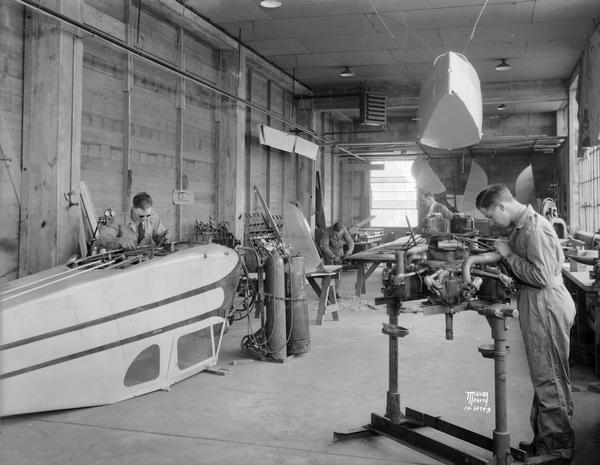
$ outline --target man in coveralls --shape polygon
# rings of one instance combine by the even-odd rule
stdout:
[[[534,396],[530,419],[534,435],[532,443],[520,443],[519,447],[534,455],[550,454],[562,457],[563,464],[570,464],[574,456],[574,432],[571,421],[573,409],[568,361],[569,355],[569,334],[575,315],[575,305],[563,283],[561,272],[564,256],[555,231],[546,219],[534,211],[530,205],[526,206],[517,201],[505,185],[491,185],[479,194],[476,200],[476,206],[486,217],[503,227],[514,226],[507,242],[497,242],[496,249],[509,267],[520,286],[517,297],[520,323],[534,392]]]

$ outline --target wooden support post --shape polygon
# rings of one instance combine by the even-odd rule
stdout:
[[[282,165],[281,200],[281,207],[283,212],[285,206],[288,201],[286,193],[287,181],[287,175],[286,171],[290,165],[288,161],[289,156],[287,153],[282,156]],[[288,107],[287,103],[289,98],[293,103],[293,96],[288,92],[284,90],[283,93],[283,109],[282,113],[285,118],[291,119],[291,112],[288,113]]]
[[[330,150],[330,162],[331,166],[330,171],[331,198],[330,217],[330,224],[333,224],[336,220],[337,214],[338,216],[336,201],[335,203],[336,198],[335,194],[336,188],[336,184],[337,173],[335,168],[335,164],[336,156]]]
[[[252,142],[251,133],[252,111],[248,106],[245,110],[245,123],[243,127],[243,131],[245,144],[245,165],[246,169],[245,176],[245,198],[246,212],[251,212],[253,209],[252,201],[255,197],[252,188],[253,185],[251,177],[252,155]],[[246,90],[247,100],[252,101],[252,83],[253,75],[251,69],[247,69],[247,73]]]
[[[219,137],[217,160],[217,203],[216,216],[218,222],[225,221],[229,223],[231,232],[240,239],[243,235],[244,227],[243,214],[245,210],[247,191],[244,190],[246,175],[245,157],[246,153],[246,120],[247,108],[225,97],[216,97],[216,102],[218,107]],[[220,80],[221,88],[231,91],[246,98],[247,77],[246,73],[245,54],[239,55],[244,50],[238,49],[237,53],[230,51],[222,51],[221,56],[221,67]],[[230,71],[237,68],[237,73]]]
[[[295,195],[296,201],[299,207],[303,214],[307,217],[307,210],[305,207],[305,192],[306,188],[305,181],[305,171],[303,162],[302,157],[297,154],[294,154],[295,160],[295,180],[296,178]]]
[[[26,10],[24,77],[24,92],[23,171],[21,191],[22,211],[19,276],[43,270],[64,262],[78,250],[81,211],[78,202],[79,198],[83,47],[80,38],[73,35],[73,30],[45,16]],[[41,3],[81,21],[81,3],[63,0],[41,1]]]
[[[186,86],[185,79],[180,77],[177,82],[177,110],[176,133],[176,149],[175,164],[176,178],[175,185],[178,190],[183,189],[183,155],[184,121],[184,117],[186,98]],[[184,40],[184,31],[182,27],[178,27],[178,58],[177,62],[180,69],[185,69]],[[175,231],[177,239],[182,241],[183,217],[183,205],[176,205],[176,212]]]
[[[322,147],[320,153],[320,159],[319,166],[321,189],[321,200],[322,209],[331,211],[331,206],[327,208],[327,201],[326,190],[327,182],[326,171],[327,167],[326,158],[326,154],[330,154],[328,155],[331,156],[331,149],[328,147]],[[321,112],[320,115],[320,124],[319,133],[325,133],[326,131],[325,126],[329,123],[329,119],[326,117],[325,113]],[[325,223],[327,223],[327,219],[324,212],[323,217],[325,219]],[[315,208],[317,200],[314,200]],[[316,226],[316,217],[315,219],[315,228]],[[328,223],[332,224],[331,222]],[[316,183],[315,186],[316,189]]]
[[[121,207],[124,212],[128,211],[130,207],[131,189],[131,108],[131,102],[133,86],[133,56],[129,53],[125,53],[123,60],[122,86],[123,96],[123,139],[122,162],[122,200]],[[132,38],[133,30],[131,22],[132,16],[132,9],[131,0],[126,0],[125,5],[125,39],[128,45],[132,45]]]
[[[341,173],[341,196],[342,200],[341,221],[345,224],[353,224],[354,196],[353,187],[353,180],[354,174],[352,170],[352,161],[344,160],[341,165],[342,168]]]
[[[568,141],[568,174],[567,178],[568,186],[568,214],[567,221],[570,227],[570,233],[572,234],[581,228],[579,213],[580,207],[579,195],[580,193],[579,184],[578,155],[577,157],[578,144],[576,131],[570,131]],[[576,100],[577,86],[577,79],[570,84],[569,91],[568,117],[569,121],[569,127],[574,128],[577,124],[577,104]]]
[[[272,157],[271,148],[268,146],[266,149],[266,194],[265,192],[267,206],[272,209],[271,176],[271,167]],[[272,109],[272,81],[267,79],[267,109],[270,110]],[[272,122],[272,119],[270,115],[266,116],[268,126],[271,126]],[[252,130],[252,127],[246,129]]]

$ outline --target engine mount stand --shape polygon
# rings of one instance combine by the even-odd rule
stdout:
[[[404,415],[401,411],[400,396],[398,389],[398,338],[408,336],[408,330],[398,326],[398,316],[403,302],[398,296],[376,298],[376,305],[386,304],[390,323],[384,325],[382,332],[389,337],[389,388],[387,394],[386,413],[383,417],[372,412],[370,423],[355,431],[343,432],[334,432],[334,440],[340,441],[375,435],[385,436],[446,464],[479,465],[536,465],[541,464],[548,465],[559,464],[562,458],[548,455],[531,457],[523,450],[510,447],[510,435],[507,429],[506,362],[507,351],[506,342],[506,317],[518,315],[515,311],[502,304],[479,305],[469,306],[470,310],[475,310],[486,317],[491,326],[494,343],[493,350],[483,346],[479,350],[484,357],[494,359],[495,398],[495,419],[496,425],[491,438],[450,423],[441,419],[406,407]],[[424,427],[429,427],[494,453],[491,459],[479,457],[426,435],[418,430]]]

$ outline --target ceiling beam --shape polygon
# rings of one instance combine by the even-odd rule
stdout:
[[[496,104],[556,102],[566,102],[568,98],[567,80],[559,79],[543,80],[498,82],[483,83],[481,87],[483,104]],[[387,97],[387,106],[388,110],[401,109],[417,109],[419,102],[419,87],[396,86],[396,87],[368,88],[374,91],[384,93]],[[331,91],[332,97],[326,97],[326,92],[320,91],[319,98],[313,101],[313,108],[317,111],[344,111],[357,109],[359,101],[359,97],[355,95],[341,96],[337,98],[336,94],[342,93],[339,89]],[[352,93],[347,88],[348,93]]]

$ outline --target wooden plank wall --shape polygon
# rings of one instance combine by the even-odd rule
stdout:
[[[343,163],[339,155],[333,152],[331,145],[326,145],[321,150],[322,155],[317,169],[321,172],[321,180],[323,187],[323,199],[326,217],[326,221],[328,226],[338,221],[346,221],[342,209],[342,200],[341,189],[345,178],[342,172]],[[322,112],[320,115],[320,123],[318,129],[321,133],[338,142],[349,140],[352,124],[351,122],[342,122],[336,119],[332,112]],[[348,188],[355,179],[352,178],[346,180]],[[349,206],[351,202],[345,200],[344,204]]]
[[[249,137],[249,141],[247,165],[248,168],[246,173],[248,177],[247,186],[247,211],[262,211],[257,195],[255,195],[254,186],[257,187],[263,199],[269,203],[268,160],[271,150],[259,143],[257,126],[260,124],[269,124],[267,116],[262,113],[255,110],[249,110],[251,115],[246,130]],[[260,73],[250,69],[248,70],[249,78],[249,94],[252,102],[266,108],[268,107],[268,88],[269,84],[268,79]]]
[[[0,0],[0,61],[2,68],[0,75],[0,143],[2,150],[0,158],[11,158],[0,162],[0,210],[2,214],[0,233],[0,282],[14,279],[18,274],[19,242],[19,228],[20,210],[19,205],[22,126],[23,96],[22,92],[23,78],[23,8],[8,0]]]
[[[81,136],[80,177],[87,183],[98,214],[110,207],[118,211],[127,211],[134,193],[145,190],[153,196],[155,209],[168,227],[185,239],[193,238],[196,219],[207,221],[209,216],[217,216],[218,189],[229,192],[227,202],[245,202],[248,211],[261,211],[252,187],[256,184],[274,214],[282,213],[285,202],[296,202],[310,221],[314,207],[314,177],[318,163],[322,164],[325,175],[326,202],[332,219],[339,214],[339,181],[331,172],[339,167],[339,159],[328,154],[315,161],[262,146],[258,142],[257,123],[265,123],[282,130],[290,130],[284,123],[255,110],[248,110],[245,123],[236,116],[243,106],[230,103],[205,87],[162,70],[144,60],[129,55],[85,33],[82,37],[83,62],[80,66],[82,94],[81,130],[73,140]],[[311,128],[314,116],[310,104],[299,112],[292,96],[292,80],[247,50],[234,48],[228,41],[209,42],[203,32],[211,28],[205,24],[181,21],[189,30],[176,21],[177,15],[168,16],[152,10],[157,5],[133,0],[82,0],[84,21],[130,44],[184,69],[266,108],[277,114]],[[0,0],[1,27],[0,32],[0,61],[4,67],[0,79],[0,111],[8,129],[1,134],[14,163],[11,170],[20,175],[22,161],[24,9],[10,1]],[[17,198],[21,188],[14,189],[9,179],[7,166],[0,161],[0,204],[4,218],[0,226],[0,280],[14,279],[18,274],[20,241],[19,220],[21,212]],[[241,167],[237,184],[219,171],[220,149],[227,147],[227,151],[240,153]],[[192,206],[175,207],[171,200],[173,190],[181,187],[194,192],[196,201]],[[237,215],[218,219],[236,222]],[[137,31],[138,7],[141,3],[142,10]],[[223,211],[239,211],[228,206]]]
[[[248,110],[246,133],[247,133],[246,162],[246,210],[251,211],[263,211],[254,190],[254,185],[258,188],[273,214],[282,214],[284,204],[290,202],[294,203],[298,201],[298,188],[297,171],[299,163],[307,163],[298,159],[305,159],[297,155],[260,145],[258,134],[258,124],[265,124],[285,132],[290,130],[283,122],[255,110]],[[252,102],[264,107],[276,114],[289,119],[293,119],[292,110],[293,101],[291,93],[253,67],[251,62],[247,70],[249,95]],[[305,182],[305,189],[310,189],[309,184]],[[308,164],[313,162],[307,159]]]
[[[289,158],[291,154],[275,149],[270,149],[268,162],[269,196],[269,204],[270,208],[274,214],[282,214],[284,202],[284,179],[285,167],[284,165]],[[269,109],[278,115],[284,116],[285,108],[285,99],[290,97],[285,90],[274,82],[270,80],[269,85],[269,94],[268,105]],[[270,118],[270,126],[281,130],[285,130],[284,124],[274,118]]]
[[[366,218],[370,215],[370,173],[368,163],[355,159],[344,159],[342,163],[342,176],[341,193],[342,197],[341,208],[341,220],[347,225],[352,225]]]
[[[331,146],[323,146],[320,151],[319,163],[317,167],[320,177],[322,192],[322,198],[326,224],[327,226],[331,226],[335,221],[335,216],[333,200],[331,195],[332,191],[332,183],[337,174],[332,171],[332,159],[334,158]],[[330,112],[322,112],[320,115],[318,130],[321,133],[329,133],[333,131],[332,127],[334,126]]]
[[[318,163],[306,157],[301,156],[297,156],[295,160],[295,169],[296,187],[295,202],[300,210],[303,212],[312,228],[314,226],[314,198],[316,170]],[[313,110],[312,101],[308,100],[302,101],[301,99],[296,117],[298,123],[304,127],[315,130],[319,123],[319,119]]]
[[[342,221],[341,193],[342,177],[342,163],[339,154],[333,153],[331,146],[326,146],[322,149],[323,157],[320,164],[321,176],[321,181],[323,185],[324,195],[324,201],[327,224],[330,225],[338,221]],[[346,123],[338,121],[331,112],[323,112],[321,115],[321,132],[334,141],[345,141],[350,137],[343,133],[353,130],[350,122]]]
[[[133,86],[131,106],[131,153],[130,157],[132,181],[131,195],[141,191],[146,191],[151,194],[154,200],[154,208],[160,215],[166,227],[173,230],[175,222],[175,208],[171,200],[172,191],[176,184],[175,168],[176,150],[176,91],[177,87],[176,78],[171,75],[156,69],[145,63],[133,60]]]
[[[81,141],[81,179],[86,182],[93,199],[94,205],[99,215],[108,207],[121,211],[122,186],[123,142],[125,129],[124,124],[124,111],[122,55],[93,38],[84,38],[82,130]]]
[[[85,50],[86,74],[84,88],[85,105],[82,178],[87,180],[97,209],[101,210],[110,206],[119,210],[121,197],[131,198],[137,191],[146,190],[155,198],[155,207],[169,228],[176,228],[177,211],[170,201],[172,191],[179,183],[177,171],[177,77],[165,73],[140,60],[133,59],[131,66],[131,123],[128,136],[126,119],[127,109],[123,93],[127,70],[124,57],[93,39],[87,39]],[[182,238],[190,238],[195,219],[206,221],[215,214],[219,133],[216,113],[221,110],[218,97],[200,86],[188,81],[183,87],[185,95],[182,119],[181,187],[194,191],[196,200],[194,205],[182,208]],[[299,156],[263,146],[258,141],[257,125],[261,123],[286,131],[283,123],[258,111],[247,109],[246,113],[245,186],[246,211],[261,211],[255,191],[255,184],[274,214],[282,213],[285,202],[302,202],[308,215],[312,198],[311,161]],[[136,30],[137,14],[136,2],[132,4],[129,20],[132,30],[130,40],[135,45],[172,63],[182,62],[187,70],[211,82],[218,83],[220,70],[219,52],[189,31],[183,31],[183,45],[178,44],[178,26],[142,9],[139,38]],[[294,118],[292,94],[264,71],[264,67],[250,61],[245,66],[248,100],[287,118]],[[86,0],[87,4],[108,17],[123,22],[128,17],[122,2]],[[130,167],[130,193],[124,192],[127,181],[124,167]],[[129,161],[123,153],[126,138],[131,149]],[[178,46],[181,52],[177,61]],[[299,184],[298,171],[302,176]],[[119,26],[112,30],[121,31]]]
[[[194,238],[195,219],[206,221],[215,214],[216,165],[218,131],[215,115],[215,95],[197,84],[188,81],[178,89],[180,79],[140,59],[131,60],[130,79],[131,91],[129,107],[123,92],[127,90],[127,62],[122,54],[96,39],[87,38],[84,47],[84,105],[82,147],[82,179],[87,181],[97,210],[101,212],[109,206],[118,211],[124,210],[123,197],[127,199],[126,206],[136,192],[147,191],[153,196],[155,209],[173,233],[177,228],[177,211],[171,200],[172,191],[179,187],[178,162],[181,167],[181,187],[194,192],[196,201],[193,205],[181,207],[181,238]],[[173,64],[182,63],[186,70],[215,83],[219,72],[219,53],[190,31],[182,31],[182,44],[179,48],[179,28],[143,8],[141,15],[139,41],[137,31],[133,30],[130,40],[137,46]],[[101,2],[89,0],[87,4],[118,21],[123,21],[126,16],[123,2]],[[129,21],[134,29],[137,23],[137,9],[132,7]],[[182,114],[178,120],[178,104],[181,100]],[[123,166],[127,166],[132,170],[128,174]],[[130,112],[130,125],[125,116]]]

